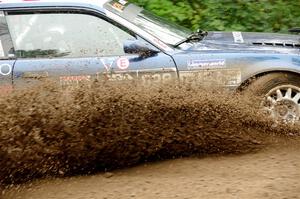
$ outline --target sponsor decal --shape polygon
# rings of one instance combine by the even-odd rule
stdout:
[[[223,59],[213,59],[211,60],[190,60],[187,65],[189,70],[207,69],[225,68],[226,66],[226,61]]]
[[[91,77],[92,76],[63,76],[59,78],[62,80],[65,81],[89,81]]]
[[[115,1],[111,1],[110,4],[114,9],[120,12],[124,12],[123,11],[126,7],[128,3],[128,1],[124,0],[118,0],[120,1],[113,0]]]
[[[12,66],[9,64],[1,64],[0,67],[0,75],[2,75],[6,76],[11,74],[12,70]]]
[[[36,79],[47,78],[49,75],[47,71],[41,71],[39,72],[25,72],[20,76],[23,78],[32,78]]]
[[[124,70],[128,69],[128,68],[130,64],[129,60],[125,57],[122,57],[117,60],[117,65],[119,69]]]
[[[117,71],[113,71],[113,73],[109,72],[105,72],[103,73],[101,72],[97,73],[96,78],[99,81],[126,81],[137,80],[141,80],[142,84],[145,85],[149,85],[153,83],[164,83],[168,82],[172,80],[177,80],[177,77],[176,68],[156,68],[158,69],[153,69],[135,70]]]
[[[104,66],[106,70],[106,71],[110,71],[111,68],[114,62],[114,60],[101,59],[101,61]]]
[[[128,2],[129,1],[123,0],[119,0],[119,3],[123,5],[126,5]]]
[[[125,7],[126,6],[124,6],[121,4],[116,2],[112,4],[113,8],[114,8],[119,11],[123,11]]]
[[[236,69],[232,68],[234,69],[222,69],[208,70],[188,71],[181,71],[179,75],[180,79],[181,82],[184,83],[191,84],[196,86],[200,85],[215,86],[229,86],[227,87],[235,86],[239,85],[241,82],[241,73],[240,69]]]
[[[235,44],[236,43],[244,43],[244,40],[241,32],[232,32]]]
[[[60,84],[63,85],[72,85],[76,84],[75,85],[80,83],[81,82],[90,82],[91,80],[91,76],[83,75],[81,76],[61,76],[60,79]]]
[[[126,7],[128,3],[128,1],[124,0],[115,1],[117,0],[113,1],[110,3],[113,8],[120,12],[124,12],[123,11]]]

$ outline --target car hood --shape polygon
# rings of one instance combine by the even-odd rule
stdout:
[[[209,32],[207,36],[200,42],[194,45],[191,49],[196,50],[205,48],[218,49],[222,48],[231,49],[238,49],[243,48],[259,50],[260,49],[267,50],[271,49],[274,50],[276,49],[280,51],[280,49],[284,51],[293,50],[297,49],[299,52],[300,46],[300,36],[298,35],[287,34],[267,33],[262,33],[240,32]]]

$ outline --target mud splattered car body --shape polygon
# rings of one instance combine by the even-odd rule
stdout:
[[[300,58],[299,54],[300,44],[298,35],[259,33],[225,32],[202,32],[194,33],[163,20],[134,5],[122,0],[105,1],[101,0],[28,0],[18,1],[8,0],[0,2],[0,42],[0,78],[2,89],[6,89],[13,85],[18,86],[28,82],[33,83],[45,78],[53,78],[65,85],[76,83],[83,81],[103,80],[117,81],[122,80],[141,79],[145,84],[155,82],[164,82],[173,79],[200,84],[204,83],[229,87],[235,90],[247,84],[253,78],[276,72],[296,75],[300,74]],[[299,101],[297,90],[293,90],[289,97],[294,101]],[[272,99],[278,101],[278,96]],[[290,92],[286,90],[283,94]]]

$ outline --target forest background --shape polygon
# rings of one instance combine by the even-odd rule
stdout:
[[[130,0],[133,2],[158,15],[168,19],[178,24],[186,27],[192,30],[200,29],[207,30],[231,31],[234,30],[238,31],[277,32],[287,33],[290,28],[296,27],[300,27],[300,0]]]

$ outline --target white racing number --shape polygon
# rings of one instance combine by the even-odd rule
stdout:
[[[9,64],[1,64],[0,67],[0,75],[6,76],[11,74],[12,70],[12,66]]]

